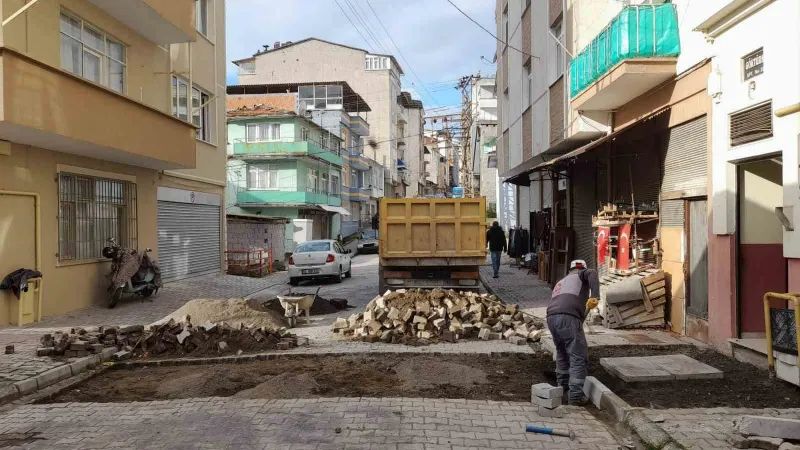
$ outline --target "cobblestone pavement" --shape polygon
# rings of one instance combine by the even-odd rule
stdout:
[[[480,267],[482,280],[489,290],[493,292],[508,303],[518,304],[522,309],[533,309],[546,308],[551,296],[551,290],[547,282],[539,280],[538,275],[527,274],[528,269],[511,266],[513,260],[504,254],[501,263],[499,278],[494,280],[490,261],[487,257],[487,265]]]
[[[677,441],[688,449],[703,450],[717,448],[732,448],[727,439],[734,431],[734,421],[744,415],[751,415],[777,417],[792,419],[800,419],[800,409],[754,409],[732,408],[697,408],[693,409],[680,409],[646,410],[645,413],[651,420],[664,420],[657,424]]]
[[[618,449],[617,441],[603,424],[582,408],[565,407],[566,415],[558,419],[541,417],[530,404],[501,402],[404,398],[336,398],[273,400],[244,400],[225,398],[196,399],[113,404],[79,403],[23,406],[0,413],[0,433],[29,433],[36,439],[15,448],[105,449],[109,448],[152,449],[226,448],[235,449],[417,449],[422,450],[469,449]],[[578,436],[573,442],[567,438],[533,434],[524,431],[528,423],[572,430]]]

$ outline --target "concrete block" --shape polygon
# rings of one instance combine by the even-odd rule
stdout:
[[[527,338],[521,336],[515,335],[508,338],[509,342],[515,345],[526,345],[527,343]]]
[[[749,441],[747,438],[737,433],[734,433],[727,437],[727,441],[733,448],[740,449],[750,449]]]
[[[490,331],[488,334],[488,340],[502,340],[503,336],[501,333],[493,332]]]
[[[783,442],[779,448],[779,450],[800,450],[800,445],[794,444],[787,442]]]
[[[561,399],[563,395],[563,388],[559,386],[553,386],[547,383],[540,383],[532,386],[532,396],[548,399],[556,398]]]
[[[510,340],[510,338],[516,335],[516,331],[515,330],[510,328],[503,333],[503,335],[505,338]]]
[[[703,363],[683,354],[678,354],[674,355],[649,356],[644,358],[675,376],[677,380],[688,379],[718,379],[723,378],[723,372],[713,367]]]
[[[548,408],[555,408],[561,405],[562,399],[560,396],[556,398],[543,398],[532,395],[531,399],[532,403],[538,406]]]
[[[122,361],[130,359],[132,357],[132,353],[130,351],[122,350],[124,351],[120,351],[113,354],[113,359],[116,361]]]
[[[606,370],[626,382],[645,382],[673,380],[676,376],[643,357],[617,357],[615,358],[601,358],[600,363]]]
[[[603,393],[600,404],[600,409],[606,410],[614,416],[618,422],[625,422],[629,413],[635,409],[617,395],[610,391]]]
[[[539,408],[539,415],[543,417],[554,418],[562,418],[564,415],[564,408],[559,406],[555,408],[548,408],[541,406]]]
[[[596,406],[597,408],[601,408],[601,402],[603,394],[607,392],[611,392],[611,390],[604,385],[598,380],[592,376],[587,376],[583,389],[583,393],[591,400],[592,404]]]
[[[37,356],[41,357],[53,355],[55,351],[55,347],[41,347],[37,349]]]
[[[27,395],[38,390],[38,385],[35,378],[28,378],[28,379],[16,382],[14,385],[21,396]]]
[[[72,376],[71,370],[68,365],[62,365],[49,370],[35,377],[38,387],[40,390],[46,387],[63,380]]]
[[[85,357],[80,359],[69,364],[70,369],[73,376],[81,373],[89,369],[90,361],[89,357]]]
[[[489,338],[490,330],[487,328],[482,328],[479,333],[478,335],[479,339],[485,340],[489,340]]]
[[[750,448],[766,450],[780,450],[780,448],[783,443],[783,439],[779,438],[769,437],[756,436],[752,436],[748,438]]]
[[[800,420],[760,416],[742,416],[737,423],[736,430],[744,436],[754,436],[771,437],[792,440],[800,440]]]
[[[104,348],[101,354],[102,361],[108,361],[112,359],[114,354],[118,351],[116,347],[106,347],[108,348]]]

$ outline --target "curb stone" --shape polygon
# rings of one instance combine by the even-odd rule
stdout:
[[[87,371],[92,368],[110,359],[105,350],[113,350],[113,348],[104,349],[102,354],[96,354],[81,358],[52,368],[33,377],[18,382],[0,389],[0,406],[6,405],[15,401],[24,396],[33,394],[55,384]]]

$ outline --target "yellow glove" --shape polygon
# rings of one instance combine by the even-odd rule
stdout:
[[[593,297],[590,297],[586,303],[586,310],[587,312],[597,307],[598,305],[598,299]]]

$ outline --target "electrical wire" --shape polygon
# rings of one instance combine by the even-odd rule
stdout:
[[[364,36],[359,29],[350,18],[341,5],[338,1],[339,0],[334,0],[339,8],[353,27],[358,33],[362,38],[367,45],[371,50],[373,52],[375,51],[371,44],[370,43]]]
[[[529,56],[536,59],[540,59],[540,58],[529,53],[519,49],[512,46],[506,41],[504,41],[499,38],[493,33],[487,29],[482,25],[457,6],[452,0],[447,0],[452,6],[468,19],[490,35],[499,42],[504,44],[508,47],[526,56]]]
[[[357,22],[359,22],[363,28],[366,32],[368,36],[370,36],[375,43],[377,49],[384,53],[389,53],[386,49],[377,38],[362,16],[358,13],[350,0],[343,0],[351,10]]]

